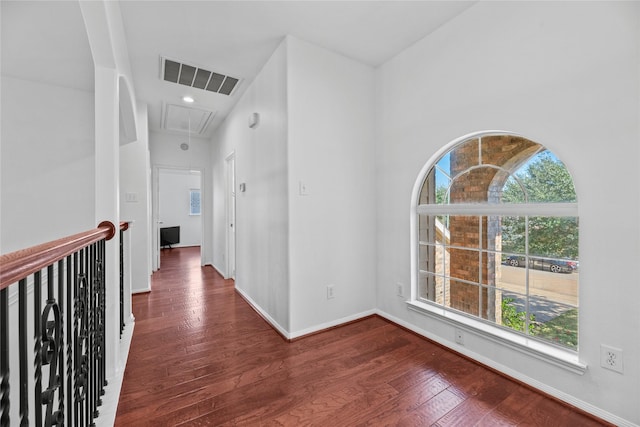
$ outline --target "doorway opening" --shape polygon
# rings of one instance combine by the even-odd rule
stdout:
[[[154,271],[161,268],[161,255],[163,251],[181,247],[197,247],[202,257],[203,232],[202,217],[204,213],[201,195],[202,189],[202,172],[197,169],[187,169],[167,167],[156,167],[154,171],[156,176],[154,180],[154,208],[156,229],[154,235],[155,239],[154,246],[155,255]]]

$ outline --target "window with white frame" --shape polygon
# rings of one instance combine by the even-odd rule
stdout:
[[[201,194],[200,189],[191,189],[189,192],[190,196],[189,215],[192,216],[201,214]]]
[[[413,214],[413,303],[430,307],[444,316],[453,314],[460,319],[470,319],[491,332],[508,331],[507,336],[522,337],[570,351],[578,351],[578,234],[579,229],[576,192],[570,174],[560,159],[540,144],[517,135],[499,132],[471,134],[453,142],[425,166],[414,187]]]

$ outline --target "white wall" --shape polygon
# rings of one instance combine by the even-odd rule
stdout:
[[[234,109],[214,135],[214,150],[212,159],[214,174],[214,265],[220,271],[226,274],[226,177],[225,160],[230,153],[235,152],[236,176],[236,288],[246,296],[283,334],[289,331],[289,269],[288,224],[286,98],[286,47],[281,44],[252,83]],[[260,125],[254,129],[248,128],[248,116],[254,112],[260,113]],[[241,183],[246,183],[246,192],[239,192],[237,186]]]
[[[94,213],[94,187],[93,94],[82,90],[18,79],[2,75],[0,79],[0,108],[1,114],[0,147],[0,255],[95,228]],[[18,420],[20,416],[19,393],[20,388],[18,344],[18,319],[17,286],[11,286],[9,290],[10,362],[11,420]],[[27,328],[33,332],[33,317],[30,310]],[[29,281],[29,294],[33,293],[33,277]],[[33,378],[33,370],[29,368],[29,378]]]
[[[211,142],[204,138],[191,136],[189,150],[184,151],[180,148],[180,144],[188,141],[187,135],[182,136],[155,132],[150,132],[149,139],[151,161],[153,172],[153,180],[152,184],[154,197],[158,194],[158,168],[174,168],[200,171],[202,180],[201,196],[202,210],[201,221],[203,241],[201,243],[201,256],[203,265],[212,264],[213,226],[213,207],[211,194],[212,176],[211,153]],[[153,201],[153,226],[155,227],[159,217],[157,200]],[[153,229],[153,247],[157,249],[157,230]]]
[[[93,93],[85,91],[19,79],[2,75],[1,106],[2,118],[0,156],[1,190],[2,201],[0,208],[0,252],[6,253],[97,227],[94,216],[94,142]]]
[[[138,120],[137,141],[120,146],[120,215],[121,221],[132,221],[127,231],[130,235],[132,248],[134,249],[131,253],[133,259],[131,264],[132,292],[150,291],[151,259],[151,247],[150,238],[151,215],[150,202],[151,196],[149,192],[150,180],[150,157],[148,143],[147,105],[139,104],[137,114]]]
[[[163,223],[160,227],[169,227],[180,226],[180,243],[171,247],[200,246],[202,239],[201,215],[189,215],[190,201],[190,190],[200,189],[201,185],[199,172],[179,169],[160,169],[159,178],[159,218]]]
[[[455,348],[453,327],[408,310],[403,300],[395,295],[395,282],[410,283],[409,212],[411,189],[422,166],[441,147],[456,138],[476,130],[503,129],[517,132],[548,147],[563,160],[572,174],[578,193],[580,217],[580,360],[589,366],[585,374],[580,376],[467,333],[464,346],[458,349],[538,387],[617,423],[640,423],[638,400],[640,393],[640,317],[637,307],[640,291],[634,268],[639,257],[639,238],[638,159],[639,128],[638,3],[572,2],[481,2],[379,68],[377,76],[377,124],[376,165],[377,171],[378,307],[386,314]],[[599,354],[601,342],[624,350],[624,375],[600,368]]]
[[[237,184],[246,183],[246,192],[237,192],[236,211],[236,286],[285,336],[295,337],[371,313],[375,310],[375,237],[374,136],[374,72],[372,68],[289,36],[279,47],[214,137],[214,232],[215,238],[214,265],[224,273],[226,244],[225,158],[235,151]],[[247,120],[252,111],[260,113],[260,125],[254,129],[248,129]],[[335,298],[327,300],[327,285],[334,285]],[[308,194],[300,195],[300,182],[306,186]]]
[[[289,221],[291,301],[291,335],[297,336],[356,317],[364,315],[375,308],[375,227],[374,124],[374,70],[370,67],[298,39],[289,37],[287,55],[289,134],[288,151],[289,173]],[[327,299],[327,285],[334,286],[334,298]],[[300,195],[300,183],[306,187],[308,195]]]

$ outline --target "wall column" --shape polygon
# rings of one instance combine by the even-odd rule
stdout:
[[[96,223],[107,220],[119,227],[119,126],[118,77],[117,70],[96,65],[95,72],[95,149]],[[120,365],[119,356],[119,252],[119,232],[112,239],[106,243],[106,323],[105,327],[106,331],[105,343],[106,349],[106,379],[112,378]]]

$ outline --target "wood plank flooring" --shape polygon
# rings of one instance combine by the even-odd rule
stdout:
[[[287,343],[234,290],[234,281],[225,280],[210,267],[200,268],[199,248],[180,248],[162,251],[162,268],[152,278],[152,293],[133,295],[133,307],[136,323],[116,418],[116,426],[196,426],[211,425],[286,426],[532,426],[597,426],[606,424],[521,385],[376,316]]]

